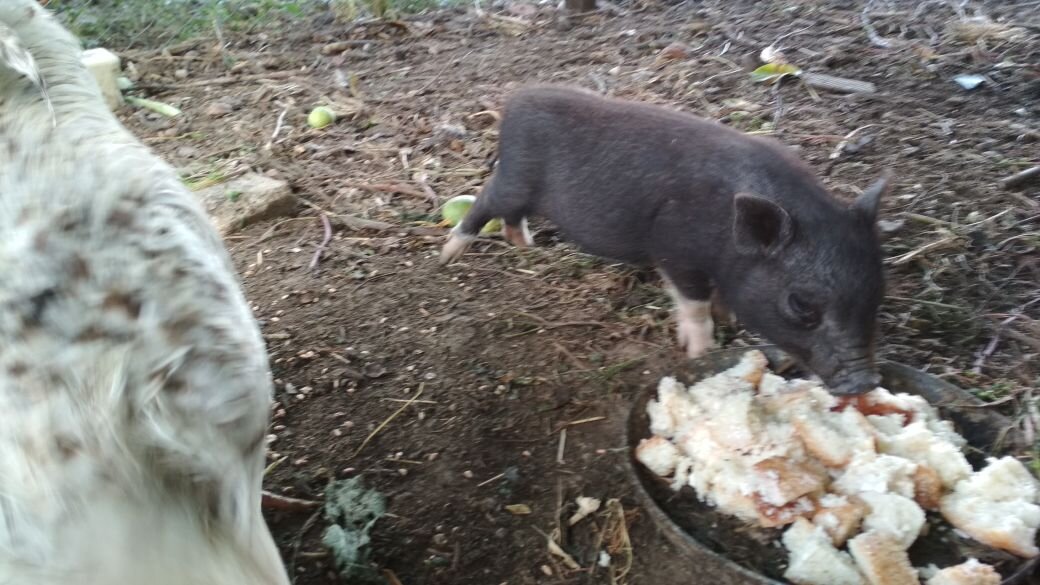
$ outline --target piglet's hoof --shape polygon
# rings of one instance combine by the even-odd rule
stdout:
[[[452,232],[444,246],[439,257],[439,263],[443,266],[451,263],[457,260],[465,253],[472,241],[473,237],[462,235]]]
[[[711,319],[678,319],[678,337],[680,345],[685,348],[688,358],[698,358],[714,347],[715,343],[713,333],[714,325]]]

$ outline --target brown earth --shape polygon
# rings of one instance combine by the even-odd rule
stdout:
[[[597,567],[600,549],[610,550],[615,568],[624,564],[624,548],[602,512],[564,531],[563,547],[583,569],[571,570],[547,551],[546,535],[573,512],[575,496],[621,499],[633,550],[632,570],[618,581],[639,584],[713,583],[674,562],[671,549],[633,500],[625,469],[624,419],[634,392],[683,369],[665,297],[654,276],[582,255],[556,238],[550,225],[536,222],[538,247],[521,251],[489,238],[451,268],[438,267],[438,203],[458,194],[477,194],[494,151],[494,111],[511,89],[533,81],[569,82],[624,97],[676,106],[751,131],[771,131],[817,167],[838,196],[852,197],[886,167],[895,170],[898,184],[883,213],[890,293],[882,312],[882,356],[916,366],[993,400],[1029,434],[1036,418],[1028,416],[1040,342],[1040,191],[1002,189],[999,179],[1040,162],[1040,37],[1035,2],[990,4],[986,12],[999,26],[964,25],[950,3],[879,3],[869,18],[879,37],[873,41],[861,22],[862,2],[754,2],[746,0],[667,6],[647,1],[569,19],[550,8],[513,4],[479,15],[458,9],[401,21],[340,24],[328,16],[234,38],[221,50],[209,39],[163,49],[122,52],[136,67],[138,93],[177,105],[185,114],[172,120],[127,108],[122,112],[130,127],[195,181],[209,184],[251,169],[288,181],[301,201],[295,216],[252,225],[227,240],[267,339],[277,384],[267,488],[286,495],[319,500],[329,479],[358,476],[388,497],[389,513],[374,529],[374,561],[408,585],[611,583],[611,570]],[[339,583],[320,540],[323,521],[306,513],[278,512],[269,517],[299,585]],[[807,70],[876,83],[874,96],[843,96],[788,82],[777,89],[749,80],[747,60],[772,43]],[[320,132],[306,127],[307,111],[328,99],[347,115]],[[950,80],[961,73],[983,73],[987,81],[969,92]],[[727,345],[755,341],[743,331],[725,330]],[[315,266],[313,260],[325,237],[324,213],[332,235]],[[514,516],[503,506],[524,503],[532,513]],[[359,218],[393,224],[364,226]]]

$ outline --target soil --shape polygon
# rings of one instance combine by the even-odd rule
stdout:
[[[179,106],[184,114],[172,120],[126,107],[121,113],[130,127],[195,183],[211,183],[250,170],[288,181],[301,202],[294,217],[271,218],[234,234],[227,240],[268,343],[277,388],[267,490],[319,501],[330,478],[358,477],[388,498],[388,513],[373,531],[373,560],[393,584],[718,583],[675,561],[675,552],[632,496],[624,428],[632,397],[662,376],[685,371],[666,300],[655,275],[583,255],[557,237],[550,224],[534,222],[537,247],[520,250],[488,237],[454,266],[439,267],[438,204],[457,194],[478,194],[495,150],[494,112],[511,90],[534,81],[568,82],[622,97],[669,105],[751,131],[772,132],[817,168],[838,197],[852,197],[888,167],[898,182],[882,213],[889,295],[881,313],[881,356],[915,366],[991,399],[1027,433],[1036,429],[1028,411],[1040,343],[1040,193],[1035,183],[1017,191],[1003,188],[1000,179],[1040,162],[1040,35],[1034,2],[979,5],[998,25],[968,27],[949,3],[874,3],[865,29],[861,1],[783,2],[741,0],[670,5],[646,2],[609,7],[593,14],[564,16],[554,8],[521,4],[451,10],[396,21],[339,23],[329,13],[288,26],[167,47],[127,49],[139,94]],[[341,583],[320,540],[325,521],[309,512],[280,511],[268,516],[298,585]],[[813,71],[875,83],[877,94],[851,96],[815,90],[796,82],[773,86],[750,80],[748,61],[774,42],[791,61]],[[568,528],[578,495],[620,501],[631,548],[630,571],[616,504]],[[319,131],[306,127],[307,112],[321,102],[341,111],[338,123]],[[549,552],[545,537],[562,524],[562,545],[580,571]],[[720,332],[726,346],[758,342],[736,326]],[[963,90],[951,78],[974,72],[986,76],[979,88]],[[598,566],[603,549],[611,555],[610,569]]]

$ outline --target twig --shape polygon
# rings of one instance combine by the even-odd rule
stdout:
[[[535,530],[546,539],[548,549],[550,554],[560,558],[563,563],[571,570],[580,570],[581,566],[565,551],[559,545],[551,536],[546,534],[535,526],[534,530]]]
[[[272,134],[270,141],[272,143],[278,136],[283,126],[284,120],[286,115],[288,111],[288,106],[282,110],[277,119],[275,128]]]
[[[951,408],[989,408],[1005,404],[1014,400],[1018,397],[1018,393],[1005,396],[997,400],[990,402],[985,402],[981,404],[965,403],[950,403],[944,406]]]
[[[395,418],[409,406],[415,402],[420,397],[424,391],[424,384],[421,383],[415,395],[392,414],[367,436],[358,448],[347,460],[357,457],[367,444],[380,432]]]
[[[1002,179],[1000,182],[1003,187],[1008,189],[1017,187],[1035,179],[1040,179],[1040,165],[1037,165]]]
[[[1009,327],[1005,332],[1007,336],[1017,340],[1030,346],[1035,350],[1040,351],[1040,339],[1037,339]]]
[[[830,154],[828,158],[833,160],[839,158],[851,139],[862,130],[877,126],[877,124],[867,124],[853,130],[844,136],[841,142],[839,142],[835,148]]]
[[[867,35],[870,42],[876,46],[883,48],[892,48],[892,42],[880,36],[870,21],[869,16],[869,12],[875,2],[871,0],[864,7],[861,13],[861,20],[862,26]]]
[[[602,416],[596,416],[577,420],[566,423],[565,427],[575,426],[588,423],[601,421],[606,419],[608,417]]]
[[[483,487],[505,476],[503,472],[493,477],[478,484],[476,487]]]
[[[564,455],[566,444],[567,430],[565,426],[560,432],[560,437],[558,446],[557,457],[557,464],[564,464]]]
[[[322,513],[322,509],[318,508],[305,522],[298,533],[294,543],[288,569],[292,579],[292,583],[295,584],[296,573],[295,569],[297,557],[300,553],[305,536],[318,520]]]
[[[604,323],[593,321],[577,321],[551,322],[538,316],[520,311],[514,311],[515,314],[527,318],[540,324],[545,329],[553,329],[565,327],[576,326],[605,327]]]
[[[816,73],[803,73],[799,78],[805,83],[808,88],[817,88],[839,93],[860,94],[872,94],[876,92],[876,87],[874,83],[828,75]],[[814,96],[814,101],[819,101],[818,96]]]
[[[268,509],[285,510],[292,511],[311,510],[320,506],[322,504],[317,501],[300,499],[274,494],[265,490],[262,493],[262,507]]]
[[[393,571],[389,569],[383,569],[382,572],[388,583],[388,585],[403,585],[402,583]]]
[[[323,252],[327,249],[329,243],[332,237],[333,233],[331,224],[326,214],[322,213],[320,216],[324,231],[324,236],[322,241],[316,250],[309,265],[310,270],[317,268]]]
[[[453,60],[449,60],[444,67],[443,67],[424,85],[417,90],[415,90],[415,95],[420,95],[430,87],[453,65],[460,63],[473,53],[472,49],[459,59]]]
[[[581,361],[562,345],[558,342],[554,341],[553,344],[556,349],[562,354],[569,359],[572,364],[575,368],[582,369],[587,368],[587,365]]]
[[[1026,389],[1026,395],[1024,399],[1026,407],[1027,414],[1026,418],[1031,422],[1034,430],[1038,427],[1040,427],[1040,408],[1037,407],[1036,399],[1033,395],[1033,388]],[[1031,440],[1027,444],[1036,444]],[[1034,437],[1029,438],[1034,440]]]
[[[286,78],[298,75],[304,75],[307,73],[297,70],[287,70],[253,75],[231,76],[180,83],[174,85],[160,84],[143,84],[139,87],[146,89],[165,90],[180,89],[192,87],[200,87],[214,85],[228,85],[242,82],[246,82],[262,80],[273,80]]]
[[[916,249],[896,257],[891,257],[885,260],[885,263],[892,266],[900,266],[908,263],[918,256],[940,249],[947,248],[961,239],[955,235],[950,235],[920,247]]]
[[[426,199],[438,200],[435,195],[431,197],[428,193],[421,192],[406,186],[399,184],[382,183],[376,184],[357,183],[353,182],[348,182],[344,185],[371,192],[399,193]]]
[[[954,310],[965,311],[968,309],[964,307],[956,305],[933,301],[888,295],[887,299],[913,303],[916,303]]]
[[[397,225],[379,221],[366,219],[350,215],[330,213],[323,208],[301,197],[299,201],[317,211],[342,222],[347,229],[358,230],[390,231],[423,236],[444,235],[447,231],[439,228],[423,227],[410,227]]]
[[[952,224],[945,220],[934,218],[924,215],[911,212],[904,212],[899,215],[919,222],[942,226],[951,226]]]
[[[288,460],[288,456],[283,456],[269,464],[264,471],[264,477],[268,476],[271,473],[287,460]]]

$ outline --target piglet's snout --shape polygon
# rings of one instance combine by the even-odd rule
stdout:
[[[880,383],[880,376],[875,367],[873,358],[863,357],[844,361],[835,373],[826,380],[827,384],[834,395],[855,395],[869,392],[877,388]]]

